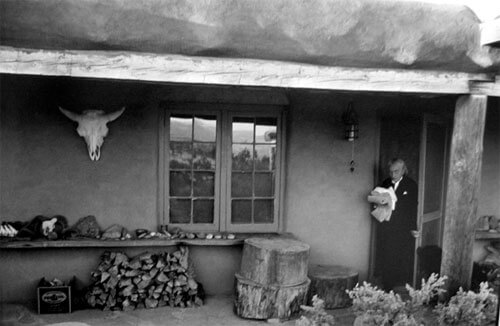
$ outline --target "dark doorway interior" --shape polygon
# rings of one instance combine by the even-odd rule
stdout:
[[[401,216],[395,216],[391,222],[375,222],[375,242],[374,275],[384,289],[389,290],[407,284],[413,284],[413,276],[415,253],[415,242],[409,234],[407,223],[402,221]],[[419,160],[421,125],[421,118],[416,115],[405,115],[394,113],[388,114],[382,114],[380,121],[380,167],[378,185],[381,185],[382,181],[388,177],[388,162],[394,158],[399,158],[405,161],[408,171],[407,176],[418,183],[419,178]],[[396,205],[403,204],[403,193],[399,194],[400,190],[396,190],[399,200]],[[416,204],[415,209],[413,220],[416,216]],[[412,194],[416,200],[417,194]]]

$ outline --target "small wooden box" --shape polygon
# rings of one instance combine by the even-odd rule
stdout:
[[[38,314],[42,314],[72,313],[72,309],[71,286],[54,286],[52,287],[38,287],[37,290]]]

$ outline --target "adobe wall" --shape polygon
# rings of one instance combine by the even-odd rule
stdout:
[[[87,214],[95,215],[103,229],[116,222],[132,230],[139,228],[156,229],[159,223],[159,210],[157,202],[158,176],[158,105],[161,100],[212,102],[290,104],[287,115],[286,188],[284,202],[284,231],[291,232],[301,240],[311,245],[311,263],[340,264],[359,270],[361,279],[367,278],[369,264],[371,219],[365,197],[375,183],[378,155],[377,110],[389,107],[398,108],[405,103],[415,102],[414,98],[399,98],[387,96],[335,94],[326,92],[291,90],[246,89],[227,87],[174,86],[98,80],[16,76],[2,75],[1,79],[0,138],[0,221],[27,221],[39,214],[50,216],[60,214],[66,216],[71,224]],[[35,285],[42,276],[65,278],[76,276],[86,283],[104,248],[83,248],[79,249],[46,249],[0,250],[1,301],[11,302],[28,300],[34,296]],[[241,246],[227,247],[192,247],[191,252],[197,276],[209,294],[233,293],[234,272],[238,270],[241,257]],[[109,124],[110,131],[104,142],[100,160],[94,163],[89,159],[84,141],[75,131],[76,125],[58,112],[57,105],[70,110],[97,109],[114,110],[126,105],[126,111],[119,119]],[[353,144],[344,140],[340,115],[352,99],[360,119],[360,138]],[[421,99],[421,106],[438,108],[440,104],[432,99]],[[160,248],[130,248],[123,251],[132,254]],[[348,171],[352,152],[356,163],[354,173]],[[494,157],[488,154],[486,159],[494,175]]]

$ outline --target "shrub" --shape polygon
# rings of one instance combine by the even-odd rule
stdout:
[[[456,326],[461,325],[480,326],[486,323],[493,321],[496,315],[496,308],[498,299],[496,295],[493,294],[493,290],[489,287],[487,282],[481,282],[478,294],[472,291],[465,292],[461,287],[456,295],[451,298],[448,304],[438,304],[435,310],[437,314],[440,325],[451,325]]]
[[[428,308],[431,302],[445,292],[442,288],[447,277],[440,277],[436,274],[432,274],[427,281],[422,280],[422,287],[418,291],[407,285],[409,300],[404,300],[392,291],[388,293],[364,282],[362,286],[357,285],[353,290],[347,291],[353,302],[353,309],[357,316],[358,324],[365,326],[416,326],[425,325],[425,312],[430,312]],[[439,303],[432,312],[437,316],[437,322],[442,326],[479,326],[488,324],[495,319],[498,299],[489,286],[487,282],[482,282],[478,293],[471,291],[465,292],[461,287],[456,295],[452,297],[448,303]],[[427,316],[428,321],[430,316]]]
[[[331,326],[335,324],[334,317],[328,314],[324,309],[324,300],[320,299],[317,295],[314,295],[312,299],[312,307],[310,306],[301,305],[301,309],[305,311],[305,315],[301,316],[301,318],[296,321],[296,326]]]
[[[422,280],[422,284],[421,289],[417,290],[406,284],[410,300],[403,300],[399,294],[395,294],[392,290],[388,293],[366,282],[361,286],[357,285],[353,290],[347,292],[353,301],[353,309],[362,324],[368,326],[383,326],[387,325],[402,326],[417,326],[422,324],[424,316],[424,306],[428,305],[431,300],[444,292],[442,288],[447,277],[440,277],[436,274],[432,274],[427,281]]]

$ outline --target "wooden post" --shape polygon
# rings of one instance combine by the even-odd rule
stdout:
[[[475,236],[475,226],[480,186],[484,131],[487,101],[487,96],[481,95],[460,96],[456,104],[450,155],[450,165],[449,169],[443,242],[443,255],[441,265],[441,275],[449,276],[448,285],[448,291],[453,292],[460,286],[468,290],[471,280],[473,247]]]

